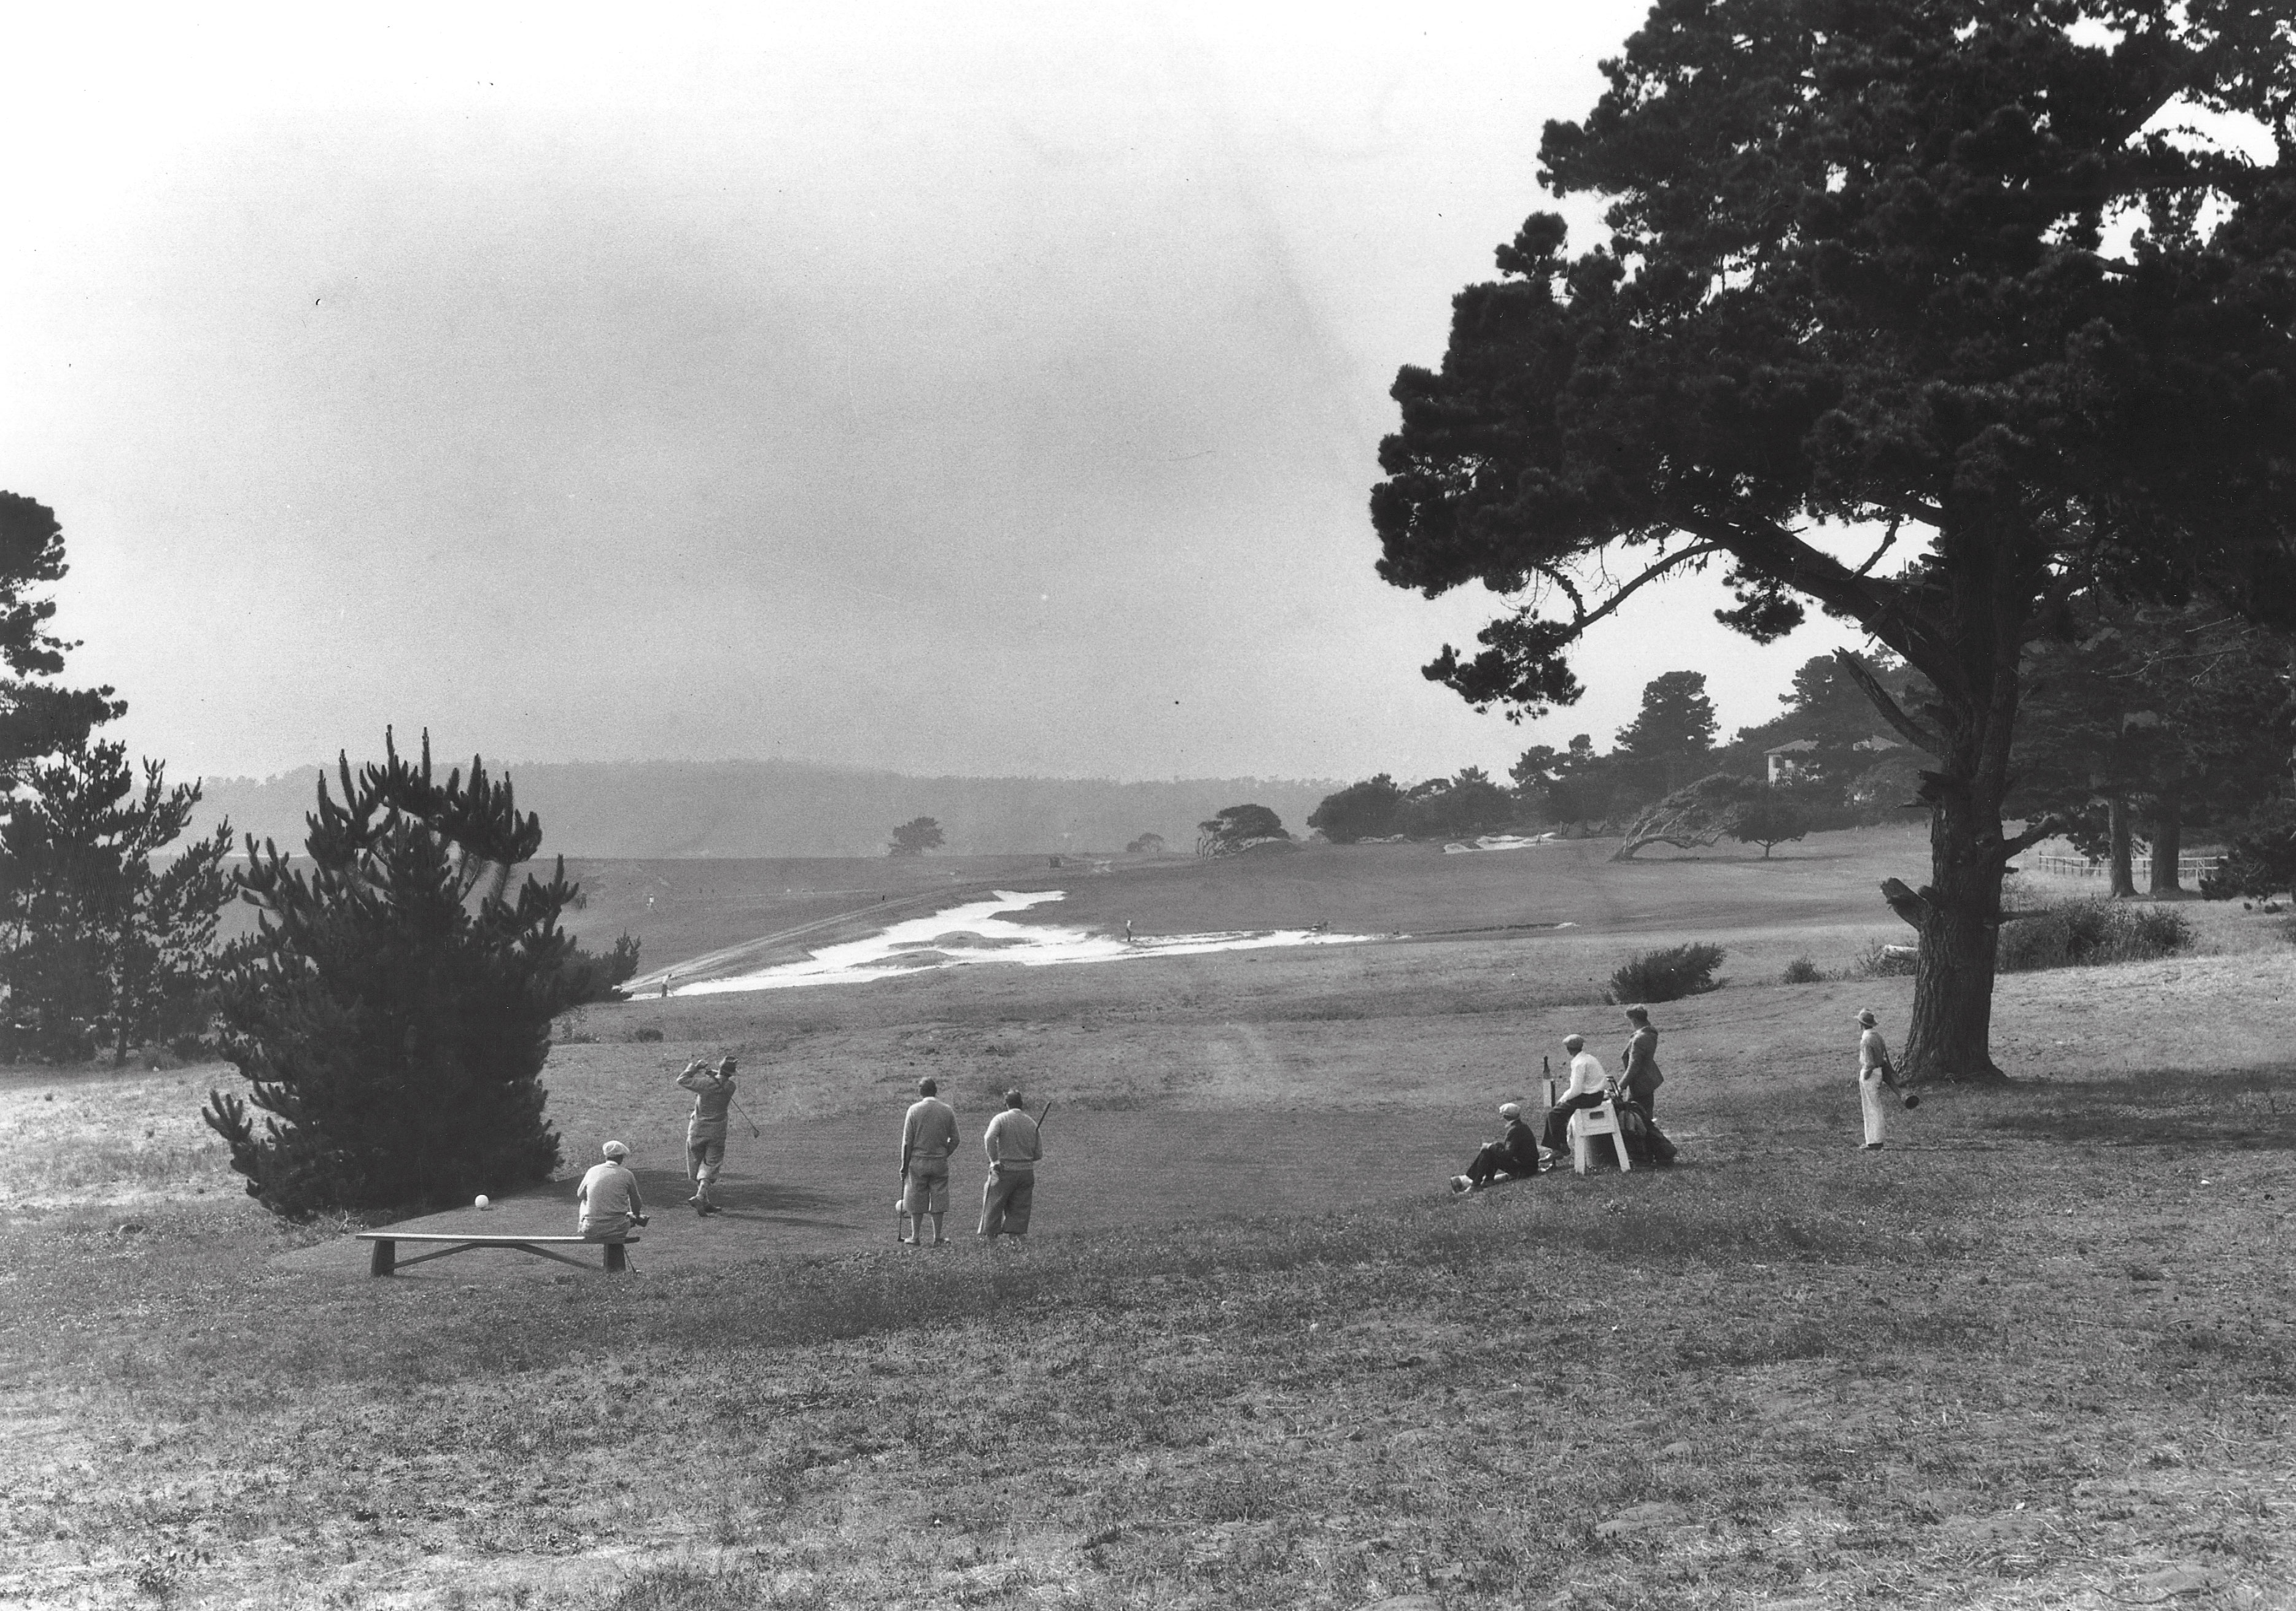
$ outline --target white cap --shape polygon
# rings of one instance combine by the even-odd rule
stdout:
[[[619,1160],[628,1156],[629,1149],[625,1144],[618,1141],[608,1141],[603,1146],[602,1149],[604,1156],[611,1159]]]

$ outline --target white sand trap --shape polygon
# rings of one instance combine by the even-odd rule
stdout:
[[[1277,946],[1359,943],[1373,936],[1309,930],[1242,931],[1136,938],[1133,943],[1081,929],[1015,923],[997,915],[1064,899],[1064,891],[996,892],[989,897],[899,923],[865,939],[821,947],[808,960],[773,966],[750,973],[675,986],[670,994],[686,996],[868,981],[935,969],[990,962],[1044,966]]]

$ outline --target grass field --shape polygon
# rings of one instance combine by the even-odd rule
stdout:
[[[762,1139],[736,1134],[724,1219],[660,1214],[619,1281],[508,1255],[468,1255],[373,1282],[342,1225],[280,1226],[241,1198],[193,1110],[220,1067],[0,1073],[14,1212],[0,1228],[0,1385],[15,1479],[0,1490],[0,1606],[877,1607],[2261,1607],[2296,1604],[2296,1308],[2289,1213],[2296,1208],[2296,954],[2272,920],[2194,904],[2200,950],[2161,962],[2008,977],[1996,1009],[2005,1090],[1937,1092],[1877,1156],[1857,1153],[1849,1011],[1869,1002],[1901,1033],[1909,980],[1770,985],[1791,954],[1834,969],[1898,927],[1869,895],[1905,846],[1843,838],[1781,875],[1703,859],[1660,876],[1564,859],[1539,888],[1490,857],[1362,859],[1370,894],[1309,851],[1248,870],[1267,892],[1394,930],[1484,929],[1368,945],[1035,969],[982,967],[845,987],[587,1009],[552,1055],[551,1107],[578,1167],[609,1133],[631,1142],[649,1191],[674,1207],[680,1110],[668,1070],[695,1052],[742,1052]],[[1626,951],[1677,937],[1728,945],[1723,991],[1657,1009],[1677,1169],[1548,1177],[1456,1201],[1439,1187],[1572,1027],[1611,1057],[1621,1035],[1595,983]],[[972,1134],[1008,1083],[1055,1103],[1031,1245],[921,1253],[891,1243],[895,1127],[913,1080],[939,1075]],[[1244,896],[1194,866],[1078,886],[1193,930]],[[446,1223],[562,1224],[564,1183]],[[1528,892],[1550,916],[1575,879],[1587,916],[1572,930],[1496,928]],[[981,1175],[962,1161],[956,1227]]]

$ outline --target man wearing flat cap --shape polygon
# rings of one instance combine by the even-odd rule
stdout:
[[[615,1240],[645,1222],[637,1179],[626,1163],[629,1149],[619,1141],[609,1141],[602,1149],[605,1160],[591,1167],[583,1177],[577,1192],[579,1233],[587,1239],[601,1241]]]
[[[687,1143],[688,1172],[695,1190],[688,1201],[701,1217],[719,1213],[712,1192],[723,1163],[728,1128],[728,1113],[734,1092],[736,1061],[730,1054],[716,1066],[696,1059],[676,1078],[677,1085],[694,1093],[695,1104],[689,1123]]]
[[[1452,1179],[1452,1190],[1456,1194],[1482,1189],[1499,1178],[1532,1178],[1538,1172],[1538,1140],[1523,1119],[1520,1104],[1509,1100],[1497,1109],[1506,1126],[1502,1137],[1481,1146],[1465,1173]]]

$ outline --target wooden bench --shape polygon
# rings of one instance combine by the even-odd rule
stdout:
[[[603,1247],[603,1272],[626,1272],[625,1245],[643,1239],[635,1233],[597,1242],[579,1235],[477,1234],[383,1231],[359,1233],[357,1239],[372,1243],[370,1274],[378,1277],[392,1275],[396,1270],[430,1260],[467,1251],[493,1248],[524,1252],[586,1270],[600,1268],[553,1250],[554,1247],[570,1245]],[[398,1256],[398,1243],[447,1244],[404,1260]]]

